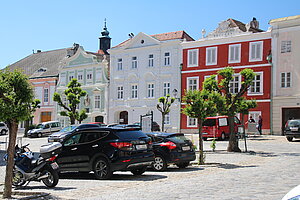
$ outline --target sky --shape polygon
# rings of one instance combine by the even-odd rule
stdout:
[[[127,39],[130,32],[136,34],[143,32],[149,35],[183,30],[196,40],[201,37],[201,30],[204,29],[208,33],[216,29],[219,23],[229,18],[235,19],[245,23],[250,22],[254,16],[259,22],[261,29],[267,30],[269,26],[268,22],[272,19],[296,15],[300,15],[300,0],[216,0],[212,1],[202,0],[190,0],[186,1],[178,0],[106,0],[42,0],[2,0],[0,4],[0,69],[14,63],[38,50],[46,51],[71,47],[73,43],[77,43],[84,47],[85,50],[95,52],[99,49],[99,37],[104,25],[104,20],[106,17],[109,32],[112,39],[112,47]]]

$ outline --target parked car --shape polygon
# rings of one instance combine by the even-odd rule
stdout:
[[[5,123],[1,122],[0,123],[0,135],[4,135],[8,133],[8,128]]]
[[[230,129],[228,120],[228,116],[216,116],[212,117],[207,117],[205,121],[203,122],[202,133],[203,140],[207,140],[207,138],[218,138],[216,139],[224,140],[229,137],[230,133]],[[235,132],[238,132],[238,126],[242,124],[241,123],[239,119],[235,116],[234,119],[235,128]]]
[[[144,173],[147,167],[151,165],[154,160],[154,154],[152,148],[151,139],[141,131],[130,128],[122,128],[114,127],[110,128],[104,127],[94,128],[76,129],[71,134],[66,136],[61,143],[62,143],[62,150],[57,159],[61,172],[77,171],[78,172],[88,172],[93,171],[96,178],[99,179],[109,179],[115,171],[130,171],[135,175],[140,175]]]
[[[289,142],[293,141],[293,138],[300,138],[300,119],[291,119],[293,120],[288,120],[285,125],[284,132],[284,133],[286,137]]]
[[[157,171],[162,171],[166,170],[169,164],[176,164],[180,168],[186,168],[190,163],[192,161],[196,159],[196,157],[192,142],[181,133],[169,133],[153,132],[151,133],[147,133],[148,136],[151,137],[153,144],[153,150],[155,154],[155,160],[153,164],[152,163],[152,168]]]
[[[75,129],[77,130],[87,128],[96,128],[100,127],[99,124],[87,123],[88,124],[71,125],[66,127],[62,129],[58,132],[56,132],[52,134],[48,137],[48,141],[49,143],[54,142],[59,142],[63,141],[64,138],[68,135],[75,131]]]
[[[45,135],[49,135],[53,133],[53,132],[57,132],[61,130],[61,126],[60,122],[56,121],[47,121],[49,122],[45,122],[38,124],[36,128],[34,129],[32,129],[27,132],[27,136],[30,137],[41,137]]]

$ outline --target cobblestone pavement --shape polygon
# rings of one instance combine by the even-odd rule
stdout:
[[[212,152],[210,148],[211,141],[205,141],[204,146],[206,158],[206,165],[200,166],[194,165],[190,166],[186,169],[179,169],[174,166],[170,166],[166,172],[160,172],[148,171],[141,176],[134,176],[129,172],[115,172],[112,179],[104,181],[95,180],[92,173],[88,174],[69,173],[61,176],[58,185],[53,189],[48,189],[41,183],[31,183],[25,188],[18,191],[37,192],[43,192],[50,193],[54,198],[61,199],[145,199],[193,199],[210,200],[214,199],[231,200],[275,200],[280,199],[290,190],[294,187],[300,184],[300,175],[299,171],[300,163],[300,139],[290,143],[282,136],[258,136],[247,139],[248,145],[248,153],[230,153],[226,152],[228,141],[217,141],[216,147],[216,151]],[[46,138],[36,138],[32,139],[24,138],[23,144],[29,142],[32,150],[37,152],[40,145],[46,143]],[[0,184],[4,182],[4,175],[5,167],[2,161],[0,163]],[[244,151],[244,144],[241,140],[240,147]],[[4,136],[0,136],[0,142],[3,141]],[[0,190],[3,190],[3,186],[0,186]]]

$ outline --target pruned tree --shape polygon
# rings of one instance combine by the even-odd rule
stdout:
[[[242,80],[240,87],[235,89],[237,90],[235,91],[230,90],[233,89],[231,83],[234,77],[234,71],[232,67],[227,67],[222,70],[218,71],[218,73],[221,78],[219,82],[216,80],[211,79],[204,84],[204,89],[211,91],[215,91],[224,96],[226,100],[224,106],[218,113],[223,114],[228,116],[229,123],[230,129],[230,134],[229,143],[227,149],[228,152],[241,152],[238,144],[238,140],[236,136],[234,121],[234,116],[240,111],[242,107],[247,101],[244,96],[247,91],[251,85],[255,77],[255,74],[252,69],[243,69],[240,73]]]
[[[33,101],[34,96],[32,88],[28,80],[27,76],[18,71],[11,72],[4,70],[6,71],[0,71],[0,121],[4,121],[7,123],[9,130],[9,139],[7,153],[8,153],[8,157],[6,166],[5,183],[3,195],[4,198],[10,198],[12,193],[12,180],[14,160],[14,153],[15,149],[18,126],[19,122],[27,119],[31,116],[31,112],[30,107]]]
[[[60,115],[69,117],[70,121],[71,124],[75,124],[75,120],[76,120],[81,123],[81,121],[82,121],[87,118],[87,115],[85,109],[83,109],[79,112],[76,106],[80,104],[80,98],[86,96],[87,93],[81,88],[81,84],[76,80],[78,79],[73,79],[68,83],[67,87],[68,87],[64,92],[65,95],[68,102],[66,106],[63,101],[60,94],[56,92],[54,94],[53,100],[58,103],[58,105],[64,109],[66,109],[60,112]]]
[[[164,132],[165,116],[170,112],[170,108],[172,104],[173,102],[174,104],[175,99],[174,97],[170,97],[169,93],[168,95],[167,93],[166,97],[160,97],[158,100],[159,103],[157,105],[157,109],[161,112],[162,118],[162,132]]]
[[[213,91],[211,92],[207,91],[209,90],[204,90],[198,91],[200,90],[189,90],[185,91],[185,94],[183,98],[183,102],[186,106],[182,109],[182,113],[192,118],[198,119],[197,120],[198,131],[199,137],[199,141],[198,145],[199,153],[199,164],[204,164],[203,143],[202,133],[202,129],[203,123],[207,117],[216,115],[218,110],[217,108],[218,106],[222,106],[224,103],[224,98],[218,93]]]
[[[36,109],[40,108],[40,103],[42,102],[38,99],[34,99],[30,105],[29,109],[31,114],[27,120],[25,120],[24,128],[25,126],[24,132],[24,136],[27,137],[27,133],[29,129],[30,123],[31,123],[34,116],[33,113],[35,113]]]

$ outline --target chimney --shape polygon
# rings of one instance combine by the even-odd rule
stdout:
[[[42,51],[41,50],[37,50],[37,53],[41,53]]]

